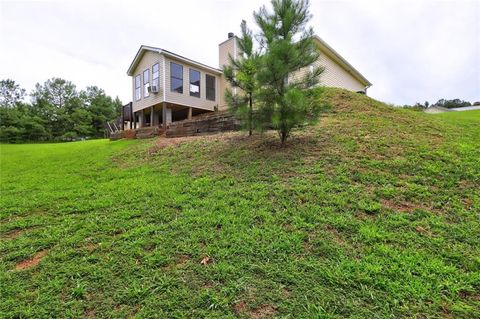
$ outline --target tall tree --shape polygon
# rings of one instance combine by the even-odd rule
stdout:
[[[37,82],[35,89],[31,94],[33,107],[34,112],[46,122],[46,128],[51,134],[53,138],[59,138],[67,132],[72,131],[74,124],[71,119],[71,116],[77,108],[81,107],[82,103],[75,85],[71,82],[60,78],[53,78],[48,80],[42,85]]]
[[[0,107],[13,107],[23,100],[25,96],[25,89],[21,88],[19,84],[15,83],[15,81],[10,79],[0,80]]]
[[[253,109],[253,97],[254,93],[258,88],[256,77],[257,73],[259,58],[259,53],[254,50],[252,32],[247,27],[246,21],[244,19],[241,24],[241,31],[242,35],[238,40],[239,54],[235,57],[229,56],[229,61],[230,65],[224,67],[224,74],[231,87],[237,91],[233,93],[231,89],[227,89],[225,93],[226,100],[231,110],[241,122],[248,131],[251,137],[254,126]]]
[[[313,28],[306,26],[311,18],[308,0],[272,0],[271,3],[273,11],[271,12],[264,6],[253,14],[260,31],[257,37],[265,51],[261,61],[261,66],[258,71],[258,79],[260,86],[258,98],[259,102],[259,114],[264,127],[272,127],[278,131],[282,145],[284,145],[293,128],[305,124],[310,123],[318,119],[320,107],[317,99],[311,98],[308,89],[316,85],[323,70],[320,66],[306,69],[317,61],[319,54],[313,39]],[[304,76],[297,75],[303,69],[307,71]]]
[[[103,136],[105,123],[114,119],[117,115],[117,110],[119,110],[122,104],[120,100],[117,97],[115,100],[108,96],[106,94],[104,90],[95,86],[90,86],[86,88],[86,90],[81,92],[81,97],[84,102],[86,107],[89,111],[91,115],[91,126],[93,129],[93,134],[98,137]]]

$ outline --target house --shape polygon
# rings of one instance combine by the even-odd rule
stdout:
[[[222,72],[222,67],[227,64],[229,54],[234,57],[239,55],[237,44],[238,38],[232,33],[228,33],[228,39],[219,44],[219,62],[218,67],[212,67],[169,51],[156,47],[142,45],[133,60],[127,72],[132,79],[132,101],[128,107],[123,109],[128,111],[122,115],[125,128],[137,128],[149,126],[165,126],[172,122],[191,118],[198,114],[225,109],[227,106],[224,100],[224,93],[227,83]],[[316,35],[314,39],[321,54],[316,64],[324,66],[325,70],[320,79],[320,85],[344,88],[349,90],[366,94],[367,88],[372,85],[366,78],[324,41]],[[300,71],[292,76],[299,76],[303,73],[309,71],[310,67]]]

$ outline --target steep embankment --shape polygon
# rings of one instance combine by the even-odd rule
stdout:
[[[477,215],[480,210],[480,133],[478,112],[468,119],[431,115],[393,108],[364,96],[329,88],[324,97],[333,107],[315,126],[296,131],[285,150],[278,147],[278,137],[272,132],[250,138],[241,133],[156,141],[97,141],[50,145],[2,145],[0,249],[0,317],[165,317],[230,317],[259,318],[291,316],[297,318],[334,317],[338,318],[437,317],[480,318],[480,222]]]

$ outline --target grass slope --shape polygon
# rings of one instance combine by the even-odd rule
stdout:
[[[428,318],[480,318],[480,111],[434,115],[394,109],[372,99],[336,89],[327,89],[325,98],[333,105],[332,112],[325,114],[317,126],[297,131],[286,149],[278,148],[278,139],[273,133],[247,138],[242,132],[190,140],[179,145],[164,147],[156,141],[93,141],[62,144],[28,145],[1,145],[0,254],[0,317],[58,318],[147,318],[257,318],[278,317],[301,318],[389,318],[405,317]]]

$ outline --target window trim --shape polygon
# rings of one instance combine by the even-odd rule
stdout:
[[[158,62],[152,65],[152,84],[151,84],[152,86],[155,82],[156,79],[157,81],[157,86],[160,90],[160,71],[159,64]],[[157,78],[154,78],[154,67],[156,66],[158,67],[157,74]]]
[[[142,79],[143,87],[142,85],[143,91],[143,96],[144,98],[148,98],[150,95],[150,93],[148,91],[148,86],[146,89],[146,85],[150,86],[150,68],[146,69],[145,69],[142,74]],[[145,83],[145,73],[148,72],[148,83]]]
[[[183,77],[183,65],[172,61],[170,61],[170,92],[174,92],[179,94],[183,94],[184,93],[183,86],[184,88]],[[173,76],[172,71],[172,65],[174,64],[180,66],[182,71],[181,72],[182,78],[180,78]],[[172,87],[172,79],[180,80],[182,84],[181,89],[182,89],[181,92],[179,92]]]
[[[134,77],[134,87],[135,101],[140,101],[141,99],[141,75],[139,74]],[[137,79],[138,77],[138,82],[139,86],[137,87]],[[139,94],[137,96],[137,88]]]
[[[201,71],[191,68],[189,68],[189,95],[192,97],[201,98]],[[192,84],[191,75],[192,71],[194,72],[198,72],[198,82],[199,80],[198,87],[198,96],[196,95],[197,93],[192,93],[190,87]]]
[[[209,74],[206,73],[205,76],[205,92],[206,90],[205,98],[206,100],[215,102],[216,100],[216,91],[217,81],[216,76]],[[209,77],[213,78],[214,82],[213,89],[214,90],[213,99],[210,99],[208,96],[209,89],[208,84],[207,77]],[[210,89],[212,89],[211,87]]]

